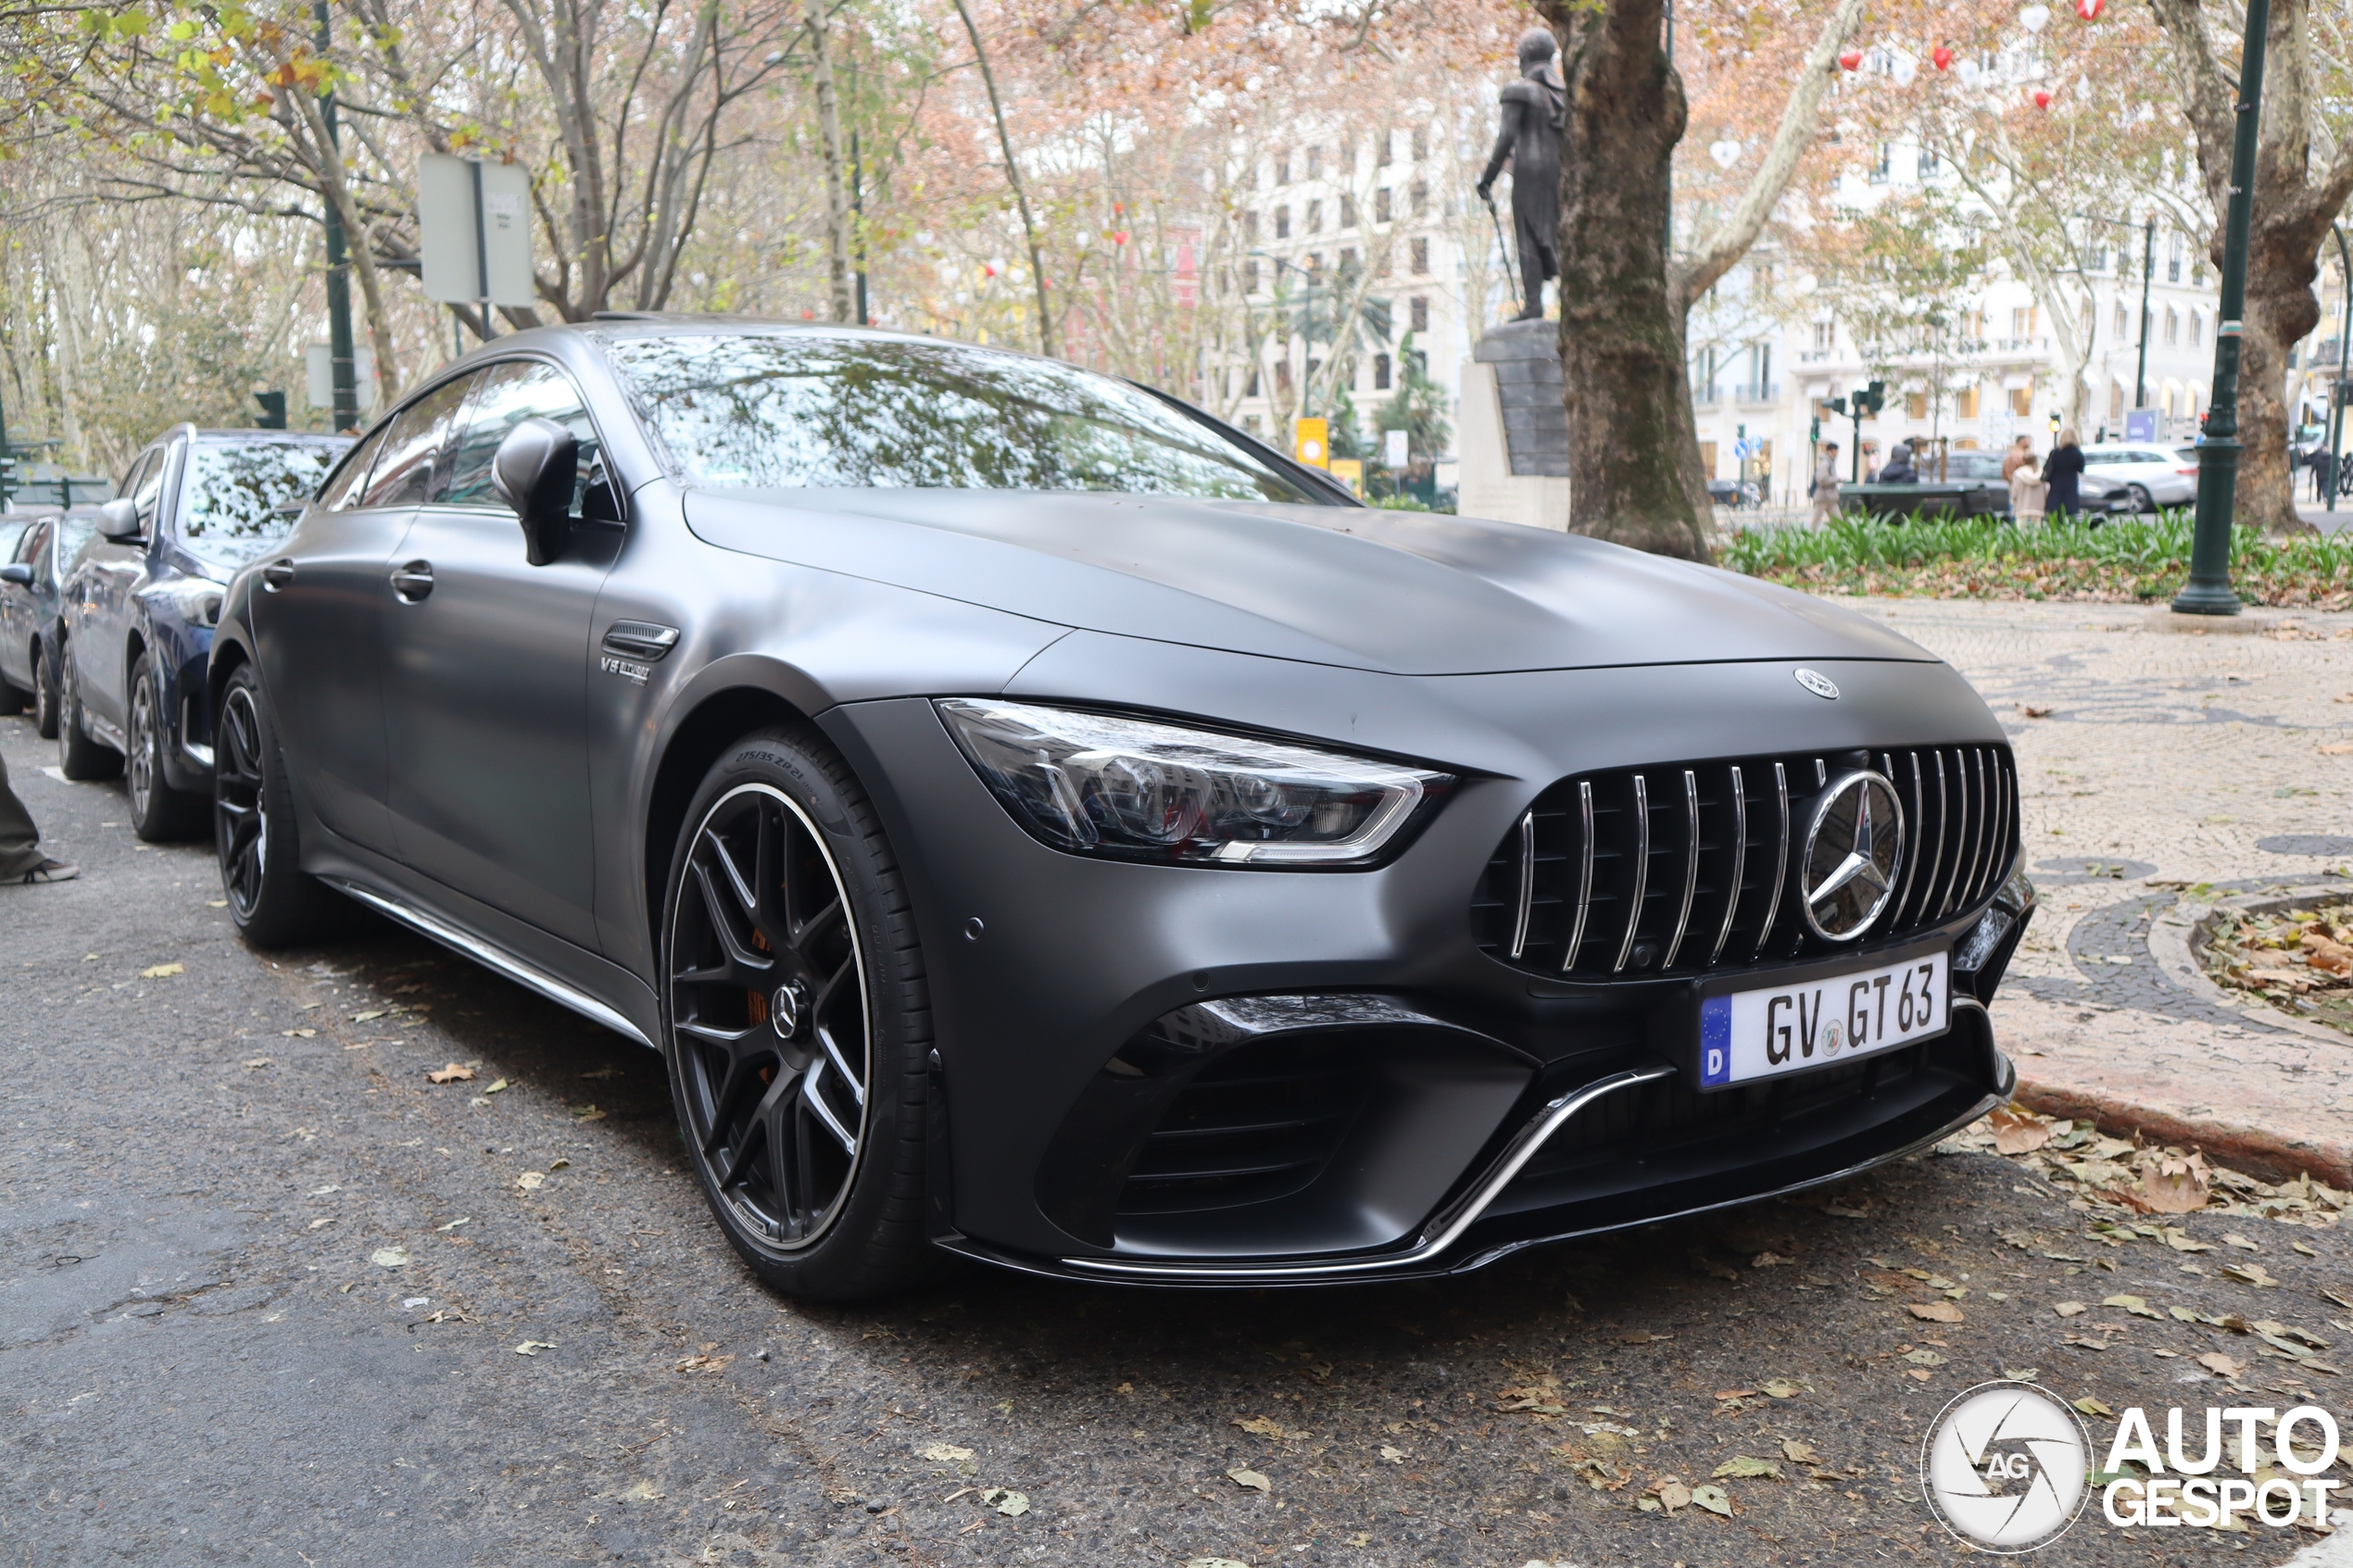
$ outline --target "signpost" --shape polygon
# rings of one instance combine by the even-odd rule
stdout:
[[[1320,468],[1327,468],[1329,461],[1327,420],[1321,418],[1301,418],[1294,420],[1294,456],[1300,462]]]
[[[528,172],[520,166],[471,159],[446,154],[427,154],[421,159],[418,177],[421,281],[427,297],[446,303],[473,305],[480,309],[484,341],[492,335],[492,307],[531,307],[536,298],[532,265]]]
[[[1393,429],[1384,433],[1384,463],[1390,470],[1401,470],[1409,466],[1409,432],[1402,429]]]

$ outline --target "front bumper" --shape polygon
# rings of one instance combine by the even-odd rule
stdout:
[[[1478,950],[1466,919],[1475,885],[1495,845],[1541,788],[1590,759],[1605,764],[1688,750],[1653,733],[1661,711],[1728,713],[1708,737],[1725,754],[1790,743],[1779,687],[1849,729],[1818,744],[1928,745],[1997,728],[1949,670],[1859,665],[1833,670],[1849,693],[1909,689],[1909,728],[1818,704],[1775,666],[1748,708],[1725,696],[1741,674],[1625,670],[1547,680],[1622,704],[1626,754],[1520,759],[1519,778],[1467,758],[1466,783],[1393,864],[1361,873],[1247,872],[1099,861],[1045,848],[1016,826],[977,779],[925,701],[889,700],[834,709],[822,721],[873,793],[907,880],[924,949],[935,1029],[931,1228],[943,1248],[1014,1268],[1102,1282],[1255,1286],[1425,1276],[1470,1270],[1533,1243],[1644,1223],[1831,1181],[1931,1143],[2006,1098],[2015,1079],[1982,1010],[2029,911],[1970,908],[1896,946],[1948,941],[1955,950],[1954,1027],[1934,1040],[1750,1088],[1699,1095],[1658,1022],[1689,1015],[1688,980],[1573,985],[1534,977]],[[1466,748],[1387,747],[1457,763]],[[1530,687],[1518,677],[1498,698],[1524,709]]]

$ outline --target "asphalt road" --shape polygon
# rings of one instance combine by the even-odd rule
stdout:
[[[727,1251],[680,1163],[661,1073],[650,1055],[421,941],[368,920],[314,950],[263,958],[234,939],[207,847],[137,847],[120,787],[53,781],[28,723],[2,720],[0,741],[19,790],[82,882],[0,894],[0,1562],[42,1564],[1031,1563],[1619,1564],[1944,1562],[1964,1555],[1920,1501],[1917,1454],[1926,1423],[1957,1391],[2014,1371],[2108,1408],[2344,1402],[2340,1385],[2216,1329],[2099,1307],[2108,1294],[2280,1320],[2344,1344],[2320,1287],[2353,1295],[2353,1252],[2343,1233],[2196,1216],[2213,1256],[2092,1238],[2087,1216],[1994,1156],[1927,1157],[1828,1193],[1532,1256],[1454,1283],[1310,1293],[1139,1294],[963,1272],[925,1294],[862,1309],[806,1308],[764,1293]],[[2283,1562],[2311,1539],[2298,1531],[2116,1530],[2095,1507],[2047,1562]],[[1669,1474],[1693,1486],[1742,1455],[1780,1474],[1723,1480],[1731,1513],[1643,1512],[1636,1499]],[[2221,1233],[2250,1226],[2276,1289],[2222,1278]],[[2233,1389],[2191,1359],[2220,1347],[2251,1361]],[[1952,1299],[1962,1323],[1920,1322],[1906,1309]],[[426,1073],[455,1061],[474,1078],[435,1085]]]

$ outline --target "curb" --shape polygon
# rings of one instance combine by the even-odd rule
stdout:
[[[2090,1081],[2110,1075],[2093,1067],[2070,1083],[2029,1075],[2023,1061],[2015,1098],[2042,1114],[2088,1120],[2105,1133],[2199,1149],[2222,1164],[2274,1183],[2305,1173],[2341,1189],[2353,1187],[2353,1126],[2343,1118],[2282,1118],[2290,1124],[2302,1121],[2301,1132],[2259,1125],[2247,1118],[2264,1113],[2255,1105],[2235,1106],[2236,1115],[2219,1115],[2181,1094],[2178,1079],[2170,1094],[2163,1084],[2106,1087]],[[2185,999],[2246,1022],[2259,1042],[2302,1053],[2326,1045],[2353,1067],[2353,1038],[2326,1025],[2296,1018],[2233,992],[2208,978],[2195,956],[2193,942],[2216,909],[2283,908],[2347,894],[2342,885],[2303,885],[2196,903],[2183,898],[2152,915],[2143,939],[2149,961]],[[2143,1008],[2128,1006],[2102,1010],[2149,1017]],[[2154,1095],[2133,1093],[2136,1085],[2159,1091]],[[2226,1080],[2232,1069],[2217,1068]]]

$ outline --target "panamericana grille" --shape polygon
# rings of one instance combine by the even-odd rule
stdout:
[[[1474,937],[1483,951],[1530,972],[1580,979],[1698,973],[1718,968],[1839,952],[1852,944],[1825,942],[1809,929],[1801,904],[1799,859],[1816,803],[1827,787],[1856,769],[1876,769],[1892,782],[1905,814],[1904,852],[1894,872],[1894,895],[1858,940],[1881,940],[1933,926],[1988,897],[2018,851],[2017,778],[2010,748],[2000,744],[1879,751],[1806,753],[1613,770],[1563,780],[1546,789],[1503,840],[1481,877],[1471,906]]]

